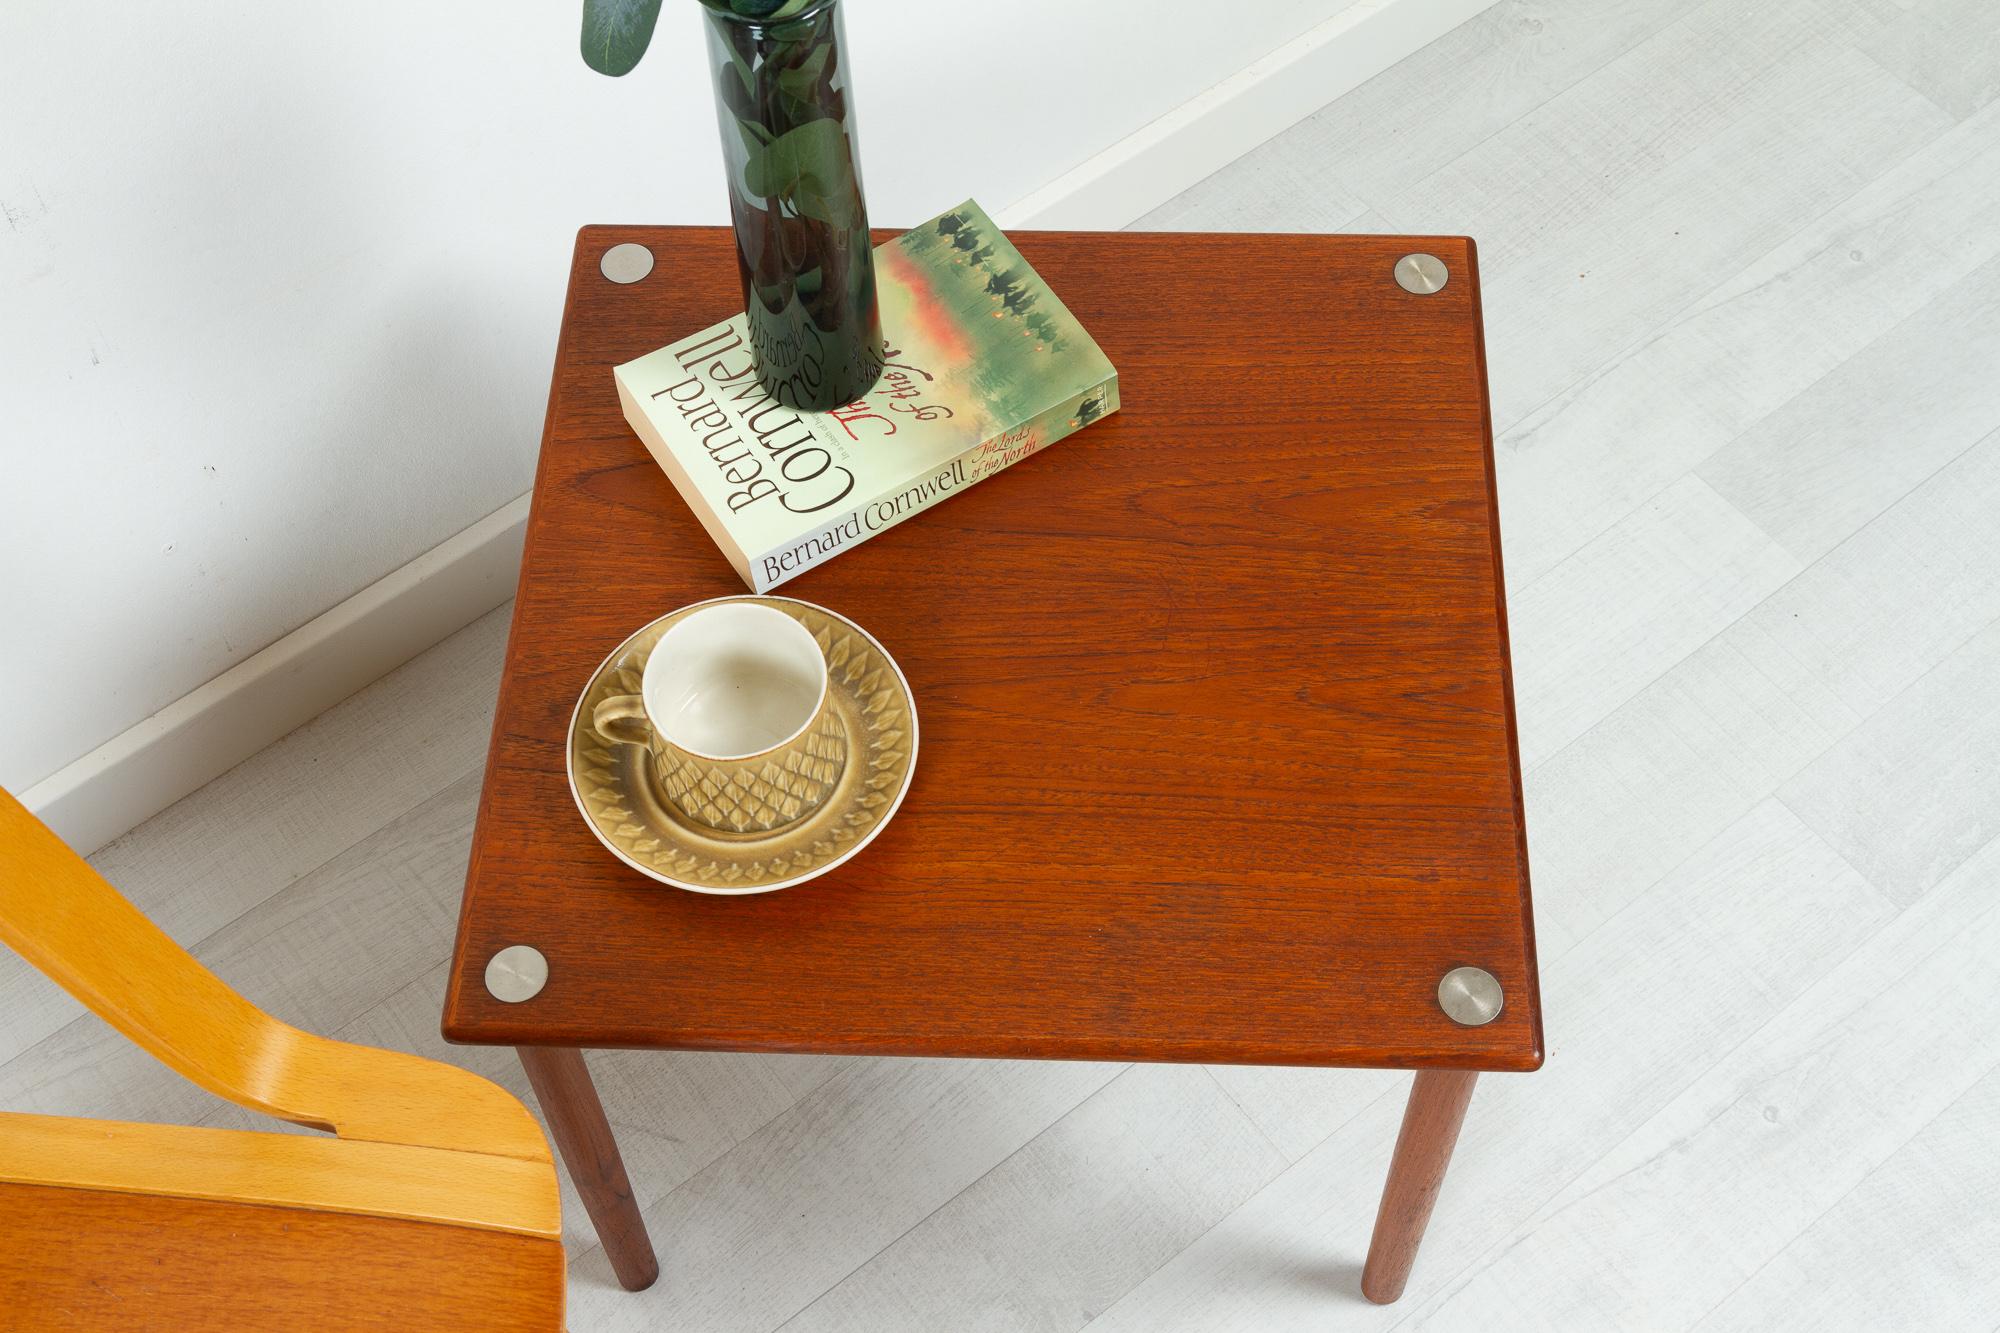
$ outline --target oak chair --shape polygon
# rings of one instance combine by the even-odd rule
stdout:
[[[298,1329],[553,1330],[562,1328],[565,1282],[557,1182],[547,1143],[531,1114],[504,1089],[465,1070],[415,1056],[333,1041],[292,1028],[257,1009],[175,944],[4,790],[0,790],[0,939],[140,1047],[197,1085],[248,1108],[332,1134],[333,1138],[0,1113],[0,1322],[10,1329]]]

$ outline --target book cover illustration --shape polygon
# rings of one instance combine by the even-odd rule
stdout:
[[[968,202],[876,249],[875,259],[885,341],[885,368],[877,384],[858,401],[824,412],[795,411],[768,396],[755,376],[747,321],[742,314],[615,369],[626,417],[751,590],[763,592],[1117,409],[1116,372],[1092,339],[976,203]]]

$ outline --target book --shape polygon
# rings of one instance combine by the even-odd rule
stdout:
[[[1098,346],[976,203],[969,201],[876,249],[874,265],[885,341],[885,369],[875,386],[858,401],[822,413],[791,409],[770,398],[756,378],[746,317],[740,314],[614,369],[625,417],[751,591],[765,592],[1117,410],[1117,374]]]

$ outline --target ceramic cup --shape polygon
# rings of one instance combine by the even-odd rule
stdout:
[[[839,713],[829,706],[829,667],[813,634],[787,613],[756,601],[725,601],[695,608],[665,630],[646,661],[639,695],[612,696],[594,709],[591,725],[609,742],[645,747],[651,752],[653,785],[660,799],[695,825],[725,833],[756,834],[781,829],[815,812],[836,788],[847,761],[847,735]]]

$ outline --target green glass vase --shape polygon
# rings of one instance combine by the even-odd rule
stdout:
[[[796,409],[826,410],[856,401],[872,387],[882,371],[884,347],[858,160],[851,93],[844,64],[839,0],[702,0],[751,343],[760,381],[773,398]]]

